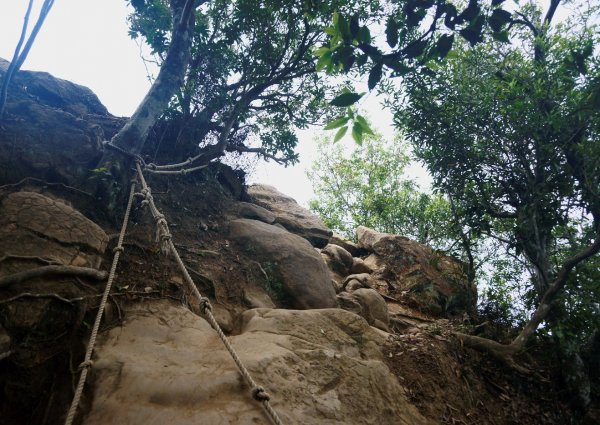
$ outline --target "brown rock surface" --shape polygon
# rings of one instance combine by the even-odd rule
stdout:
[[[301,311],[260,309],[247,311],[242,318],[241,333],[231,338],[232,344],[254,377],[272,396],[272,404],[286,424],[367,424],[412,425],[429,424],[408,401],[406,393],[384,363],[380,349],[386,338],[366,324],[364,320],[351,313],[336,309]],[[87,425],[199,424],[249,424],[269,423],[259,405],[252,399],[235,366],[216,334],[205,321],[182,307],[163,301],[138,306],[128,314],[124,325],[101,336],[95,362],[94,398],[90,411],[83,422]]]
[[[356,229],[360,246],[374,253],[366,259],[368,265],[382,264],[383,268],[378,269],[377,274],[384,276],[386,280],[392,282],[397,288],[397,292],[403,292],[408,294],[408,299],[416,306],[422,310],[433,314],[442,315],[474,311],[477,298],[476,287],[469,282],[464,272],[462,263],[455,259],[433,250],[426,246],[401,236],[380,233],[362,226]]]
[[[265,208],[270,211],[275,215],[275,222],[281,225],[291,232],[301,236],[309,241],[313,246],[321,248],[327,244],[333,232],[324,225],[321,219],[306,209],[300,206],[294,199],[283,194],[273,187],[268,185],[260,184],[248,186],[247,193],[251,202]]]
[[[369,288],[359,288],[351,292],[341,292],[337,297],[340,308],[352,312],[361,316],[371,325],[389,333],[389,314],[387,305],[384,299],[376,290]]]
[[[306,309],[336,307],[335,290],[331,284],[329,272],[322,258],[306,240],[285,230],[259,221],[246,219],[240,219],[231,221],[230,228],[230,238],[238,244],[242,250],[256,260],[260,262],[269,275],[269,289],[282,303],[294,308]]]
[[[349,274],[353,264],[353,258],[351,254],[343,248],[339,246],[335,245],[329,244],[320,251],[331,259],[330,265],[333,271],[343,276],[347,276]]]
[[[69,183],[76,186],[83,176],[87,176],[101,154],[101,141],[110,139],[123,124],[125,120],[110,115],[91,90],[68,81],[56,78],[45,72],[20,71],[14,77],[9,88],[5,113],[0,134],[0,157],[4,166],[0,167],[0,184],[7,182],[13,183],[27,177],[34,177],[47,181]],[[8,65],[7,61],[0,59],[0,80]]]
[[[34,192],[15,192],[3,199],[0,205],[0,255],[35,256],[50,259],[63,264],[98,268],[109,238],[100,227],[66,204]]]
[[[372,273],[374,270],[370,265],[360,258],[353,258],[353,261],[351,269],[351,273],[353,274],[368,273]]]
[[[329,241],[330,244],[337,245],[343,248],[347,251],[353,256],[358,256],[361,250],[358,245],[352,242],[345,239],[341,236],[335,233],[334,233]]]

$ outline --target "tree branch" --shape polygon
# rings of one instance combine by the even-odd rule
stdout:
[[[0,93],[0,120],[2,119],[4,111],[7,95],[8,87],[12,78],[12,75],[17,71],[16,66],[18,62],[19,54],[26,35],[29,18],[33,2],[33,0],[29,0],[28,7],[25,15],[20,38],[18,42],[11,62],[4,76],[2,87]]]
[[[91,268],[71,266],[48,265],[37,268],[24,271],[5,276],[0,278],[0,288],[6,287],[18,283],[38,277],[55,276],[78,276],[91,278],[97,280],[102,280],[106,278],[107,274],[106,272]]]
[[[287,157],[278,157],[272,154],[268,153],[265,149],[261,148],[251,148],[243,146],[230,147],[229,151],[234,151],[240,153],[255,153],[264,157],[265,158],[271,159],[278,163],[282,165],[287,165],[291,158]]]
[[[550,23],[551,23],[558,6],[559,6],[561,0],[551,0],[551,3],[543,21],[544,26],[550,25]]]

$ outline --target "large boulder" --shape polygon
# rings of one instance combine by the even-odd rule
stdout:
[[[327,267],[318,252],[304,239],[276,226],[267,224],[260,221],[247,219],[237,219],[230,223],[230,239],[238,244],[243,251],[260,263],[268,276],[268,291],[275,295],[282,305],[298,309],[326,308],[336,306],[335,293]]]
[[[99,268],[109,239],[101,228],[64,202],[33,192],[15,192],[0,199],[0,278],[50,264]],[[11,358],[22,367],[36,367],[61,352],[72,339],[71,331],[78,326],[83,317],[83,303],[69,305],[49,297],[42,296],[38,298],[23,299],[0,304],[0,328],[4,328],[10,337],[10,343],[14,352]],[[36,277],[4,287],[0,296],[3,300],[23,293],[56,294],[68,299],[82,296],[75,277],[49,275]],[[39,378],[42,383],[45,378]]]
[[[356,244],[343,238],[342,236],[335,233],[334,232],[328,243],[330,244],[340,246],[350,253],[351,255],[355,257],[359,255],[361,251],[360,247]]]
[[[0,255],[36,257],[44,258],[61,264],[96,268],[100,266],[101,259],[108,242],[108,236],[99,226],[65,203],[34,192],[16,192],[5,197],[0,204]]]
[[[328,242],[333,232],[326,227],[320,218],[298,204],[294,199],[283,194],[273,187],[268,185],[260,184],[256,184],[248,187],[247,194],[250,201],[272,212],[275,216],[275,223],[280,224],[289,231],[298,235],[306,239],[314,246],[320,248],[324,247]]]
[[[476,288],[467,278],[464,264],[454,258],[450,257],[402,236],[380,233],[362,226],[357,229],[358,242],[360,247],[372,252],[365,262],[378,272],[377,274],[395,285],[397,293],[405,294],[409,301],[422,310],[432,314],[445,315],[474,311],[477,298]]]
[[[337,245],[329,244],[320,251],[322,257],[330,271],[333,284],[337,292],[341,291],[343,287],[343,282],[345,278],[350,272],[353,262],[353,258],[351,254],[343,248]]]
[[[213,329],[203,320],[182,307],[164,300],[136,306],[126,314],[124,325],[101,335],[96,351],[91,409],[82,420],[87,425],[145,425],[151,423],[186,425],[190,424],[244,424],[269,423],[261,407],[251,396],[234,363]],[[271,403],[285,424],[355,424],[424,425],[429,423],[408,400],[407,393],[384,363],[380,347],[386,338],[356,315],[337,309],[302,311],[259,309],[247,311],[242,317],[239,333],[229,339],[254,379],[271,395]]]
[[[389,333],[389,314],[386,302],[380,294],[376,290],[369,288],[360,288],[355,290],[351,293],[347,292],[341,292],[337,297],[339,306],[345,310],[350,311],[363,317],[370,325],[385,331]]]
[[[0,131],[0,183],[12,183],[27,177],[33,177],[52,182],[58,181],[76,186],[95,164],[101,154],[101,141],[110,139],[124,123],[124,119],[112,117],[91,90],[68,81],[56,78],[45,72],[19,71],[13,78],[9,87],[5,113]],[[0,58],[0,81],[8,66],[8,62]]]

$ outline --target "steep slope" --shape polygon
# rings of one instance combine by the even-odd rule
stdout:
[[[196,175],[148,178],[157,204],[170,223],[172,238],[199,290],[212,301],[214,315],[256,380],[272,395],[272,403],[286,423],[391,424],[479,423],[484,424],[536,424],[569,423],[570,418],[550,354],[537,363],[525,358],[537,375],[521,377],[475,352],[463,348],[452,339],[452,329],[472,330],[475,290],[465,281],[458,262],[405,238],[362,230],[359,246],[330,237],[330,231],[288,197],[264,186],[248,190],[237,172],[217,163]],[[89,90],[41,73],[21,73],[9,99],[7,118],[0,127],[0,277],[9,283],[0,286],[0,424],[63,424],[103,287],[102,279],[110,264],[117,230],[82,183],[99,175],[90,170],[102,149],[102,141],[124,122],[108,114]],[[90,377],[77,419],[84,424],[117,423],[267,423],[217,336],[200,313],[198,303],[188,291],[172,257],[161,254],[153,220],[138,199],[135,204],[113,291],[110,295]],[[71,275],[36,272],[47,266],[86,268],[93,272]],[[30,277],[13,279],[23,271]],[[594,423],[593,410],[587,423]]]

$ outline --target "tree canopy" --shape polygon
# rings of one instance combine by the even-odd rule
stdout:
[[[321,159],[313,164],[308,176],[314,188],[317,198],[310,201],[310,208],[324,219],[326,225],[349,239],[354,239],[356,226],[363,225],[385,233],[401,234],[438,249],[448,249],[453,243],[450,204],[440,195],[433,195],[420,190],[414,181],[407,176],[406,168],[410,161],[407,146],[398,139],[387,141],[380,135],[367,137],[364,144],[354,149],[351,154],[345,154],[343,146],[325,138],[318,141],[318,155]]]
[[[524,258],[534,271],[526,300],[535,311],[520,335],[510,346],[520,348],[541,323],[545,322],[554,337],[563,338],[562,328],[571,326],[570,342],[565,339],[560,343],[576,346],[589,335],[587,323],[599,323],[598,311],[588,301],[598,297],[598,288],[587,284],[591,270],[583,263],[600,250],[600,144],[598,139],[600,119],[600,57],[597,50],[598,32],[591,18],[597,15],[597,7],[586,8],[565,23],[555,23],[553,19],[559,1],[552,1],[545,14],[533,3],[526,3],[515,12],[511,20],[510,43],[490,40],[473,48],[459,47],[451,58],[432,67],[434,73],[408,75],[404,81],[404,92],[394,94],[396,122],[404,128],[415,149],[416,155],[426,163],[436,186],[453,199],[467,225],[478,233],[494,237],[508,247],[516,258]],[[579,324],[571,319],[585,311],[588,318]]]
[[[322,30],[335,10],[343,10],[349,13],[363,13],[362,9],[352,2],[330,1],[313,8],[306,1],[274,1],[259,3],[244,0],[234,1],[215,0],[207,3],[197,10],[191,58],[185,72],[185,80],[158,128],[146,152],[163,162],[183,159],[203,152],[199,163],[206,163],[229,152],[250,152],[285,164],[297,162],[297,156],[294,150],[297,140],[294,129],[323,123],[325,99],[329,84],[315,73],[314,47],[326,37]],[[148,43],[158,63],[162,63],[170,45],[171,14],[166,0],[132,1],[135,11],[129,18],[131,37],[140,37]]]

